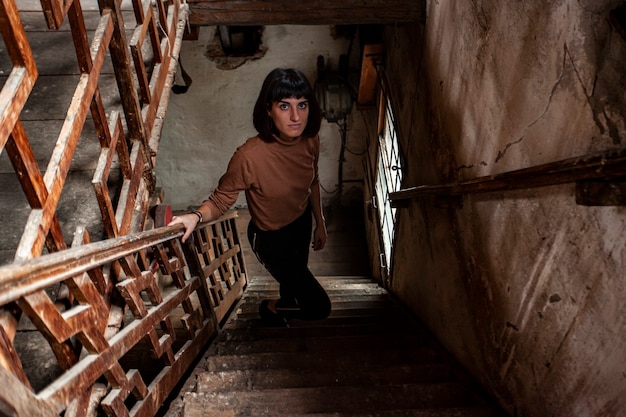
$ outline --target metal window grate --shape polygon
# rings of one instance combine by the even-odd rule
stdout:
[[[387,273],[390,272],[391,258],[395,229],[396,213],[396,209],[392,207],[389,198],[389,193],[400,190],[403,177],[401,157],[393,113],[389,99],[385,99],[383,126],[379,135],[378,170],[376,192],[377,201],[379,202],[378,207],[385,262],[381,262]]]

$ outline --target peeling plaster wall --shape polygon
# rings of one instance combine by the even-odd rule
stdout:
[[[463,197],[462,208],[437,204],[431,197],[411,202],[409,208],[400,210],[391,288],[430,328],[438,338],[512,415],[521,417],[626,416],[626,239],[626,207],[587,207],[576,205],[573,184],[528,190]],[[390,83],[401,142],[408,157],[406,185],[432,184],[499,173],[626,145],[626,43],[608,22],[608,12],[623,2],[606,0],[506,2],[492,1],[443,2],[427,1],[427,18],[423,25],[388,27],[385,34],[387,53],[386,69]]]
[[[187,93],[178,95],[172,94],[163,130],[156,168],[157,186],[164,190],[165,202],[178,211],[196,206],[209,195],[224,172],[233,153],[248,138],[257,134],[252,125],[253,107],[265,76],[275,67],[293,67],[302,70],[313,85],[317,77],[317,56],[322,55],[333,70],[337,69],[340,55],[348,52],[349,40],[342,38],[334,39],[329,26],[266,26],[261,40],[267,50],[262,58],[249,61],[232,70],[218,69],[215,62],[205,56],[207,50],[213,48],[214,27],[202,27],[198,41],[184,41],[181,52],[182,65],[193,81]],[[341,137],[338,125],[323,121],[321,130],[320,175],[324,205],[331,204],[337,195],[338,165]],[[360,157],[347,152],[343,170],[344,190],[341,201],[348,202],[361,194],[363,178]],[[353,112],[348,118],[347,145],[356,152],[365,148],[366,136],[362,120],[353,106]],[[350,57],[351,66],[358,75],[360,58],[358,52]],[[245,207],[245,198],[242,192],[235,207]],[[178,73],[177,84],[184,82]]]

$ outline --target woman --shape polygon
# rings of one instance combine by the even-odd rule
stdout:
[[[278,68],[270,72],[264,82],[254,108],[253,124],[259,135],[249,139],[237,149],[230,161],[226,172],[209,198],[202,203],[196,212],[174,217],[170,224],[184,224],[186,230],[182,240],[186,241],[198,222],[214,220],[227,211],[235,202],[240,192],[244,190],[251,218],[248,228],[248,237],[253,250],[259,260],[280,285],[280,298],[276,300],[264,300],[259,307],[259,313],[265,325],[286,326],[289,319],[320,320],[330,315],[331,303],[326,292],[308,269],[308,258],[313,216],[316,222],[312,244],[313,250],[322,250],[326,243],[327,233],[322,209],[318,170],[320,140],[318,135],[321,123],[321,111],[310,84],[299,70]]]

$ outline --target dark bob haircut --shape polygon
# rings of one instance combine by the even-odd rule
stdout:
[[[310,138],[318,134],[321,124],[321,110],[310,83],[301,71],[294,69],[277,68],[271,71],[265,79],[254,108],[253,117],[253,124],[262,139],[267,142],[271,142],[275,141],[273,135],[279,134],[268,112],[271,108],[272,104],[286,98],[303,98],[309,101],[309,113],[306,127],[303,133],[303,137]]]

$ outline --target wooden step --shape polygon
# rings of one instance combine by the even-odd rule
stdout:
[[[359,334],[355,335],[340,334],[334,337],[284,337],[288,333],[284,332],[271,338],[254,338],[232,337],[228,335],[222,335],[213,344],[219,354],[225,355],[232,354],[272,352],[326,352],[330,351],[339,352],[347,351],[358,355],[361,350],[370,351],[374,350],[379,354],[385,352],[389,354],[406,351],[409,355],[411,351],[427,347],[423,335],[409,334],[390,334],[383,337]],[[387,352],[391,348],[395,352]]]
[[[207,416],[242,416],[251,417],[272,415],[277,416],[289,416],[301,414],[330,412],[337,413],[372,413],[389,410],[426,409],[448,407],[464,407],[473,405],[471,398],[461,384],[448,382],[428,384],[368,385],[364,383],[356,386],[336,386],[293,388],[224,392],[198,392],[188,393],[184,396],[186,417]]]
[[[389,385],[427,383],[442,383],[450,380],[451,376],[450,368],[446,365],[442,364],[425,363],[425,364],[381,366],[377,364],[369,367],[357,367],[348,372],[342,367],[314,369],[305,370],[290,368],[204,372],[198,375],[196,392],[217,392],[240,391],[286,388],[336,386],[353,386],[361,384],[374,385]]]
[[[415,410],[417,409],[405,410],[386,410],[373,413],[311,413],[289,416],[292,417],[379,417],[497,417],[498,415],[491,409],[485,407],[473,406],[471,407],[447,408]]]
[[[345,292],[349,291],[356,292],[360,291],[382,293],[386,291],[372,282],[368,283],[355,283],[351,284],[347,283],[328,283],[322,280],[318,280],[326,291],[338,291]],[[278,285],[275,281],[271,283],[270,282],[261,284],[257,284],[255,279],[250,285],[249,283],[249,291],[254,293],[271,292],[278,290]]]
[[[441,359],[436,350],[428,347],[406,349],[398,348],[339,350],[331,348],[309,351],[299,351],[257,352],[247,353],[245,347],[239,350],[243,353],[238,353],[236,347],[225,349],[212,347],[204,361],[200,366],[201,371],[223,371],[257,369],[292,368],[303,370],[308,369],[340,368],[346,370],[379,365],[387,366],[441,363]]]
[[[292,320],[290,326],[296,328],[327,327],[337,327],[360,326],[372,327],[377,326],[383,327],[387,331],[391,328],[401,327],[405,325],[411,330],[411,322],[398,316],[388,313],[383,312],[377,315],[350,315],[346,314],[342,315],[332,315],[326,319],[318,321],[300,321]],[[251,313],[242,318],[232,321],[229,325],[229,329],[246,328],[256,328],[261,325],[259,316]],[[407,330],[406,328],[402,328],[397,331]]]
[[[329,294],[332,303],[344,302],[361,301],[388,301],[388,296],[384,293],[377,293],[373,294],[368,294],[362,295],[357,297],[356,294]],[[255,304],[258,309],[258,304],[264,299],[276,299],[278,296],[278,291],[274,292],[270,292],[258,294],[258,293],[252,296],[247,297],[242,303],[249,302]]]
[[[334,298],[332,305],[331,316],[335,315],[350,314],[351,311],[366,310],[372,312],[369,314],[374,314],[378,311],[389,309],[391,308],[387,296],[377,296],[375,297],[362,298],[354,299],[346,299],[346,297]],[[251,298],[246,298],[246,300],[237,306],[237,315],[241,317],[254,314],[254,317],[250,316],[250,318],[255,318],[258,314],[258,304],[250,302]],[[263,299],[259,297],[257,300],[259,303]]]

